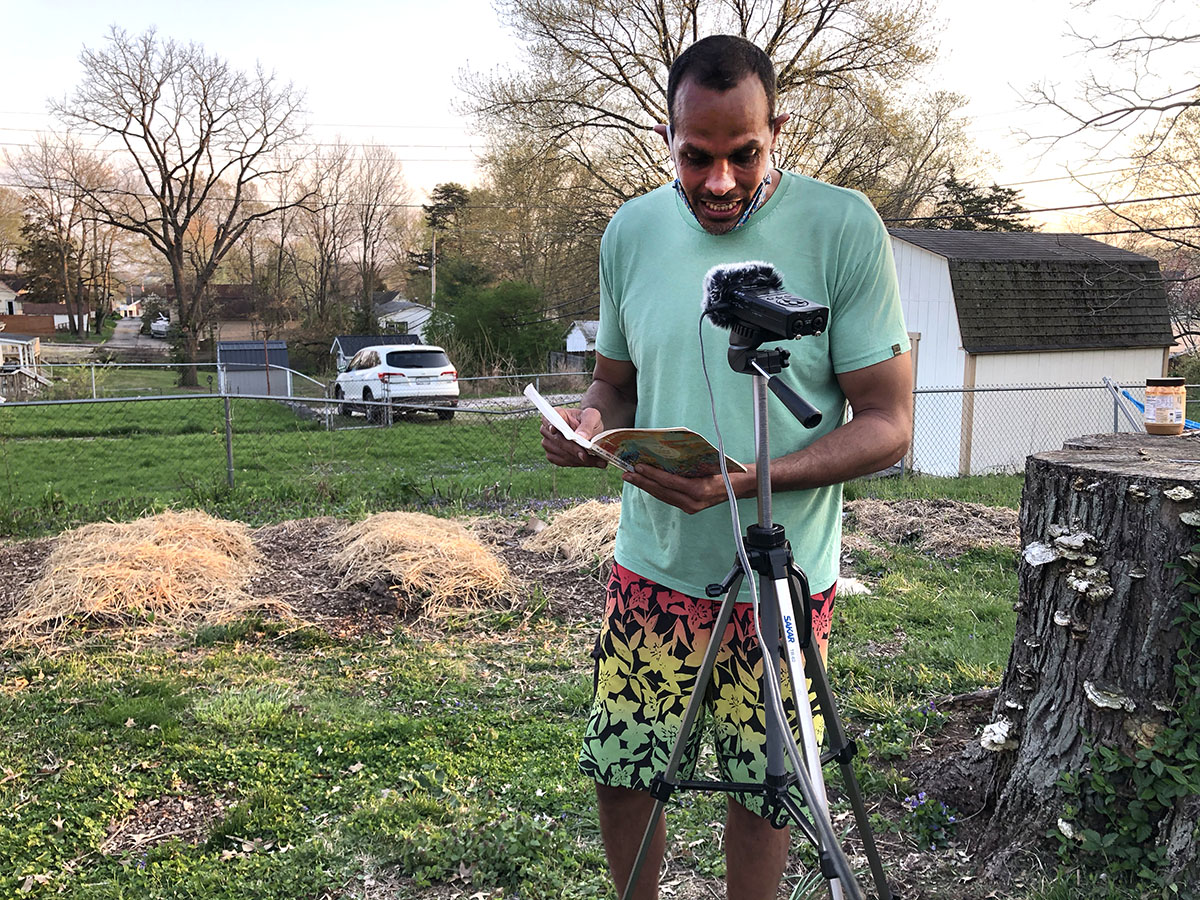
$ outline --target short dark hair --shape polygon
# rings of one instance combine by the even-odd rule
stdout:
[[[775,72],[771,60],[763,50],[747,39],[731,35],[713,35],[701,39],[692,44],[677,57],[670,69],[667,88],[668,120],[673,126],[675,117],[675,98],[679,86],[685,78],[692,78],[699,86],[722,92],[732,89],[748,76],[753,75],[759,79],[766,93],[769,123],[774,120],[777,93]]]

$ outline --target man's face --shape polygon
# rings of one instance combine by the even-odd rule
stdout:
[[[722,92],[704,88],[688,78],[679,84],[675,98],[675,121],[670,146],[680,182],[701,226],[711,234],[725,234],[736,225],[768,171],[770,155],[786,115],[769,122],[766,93],[760,81],[751,74],[730,90]]]

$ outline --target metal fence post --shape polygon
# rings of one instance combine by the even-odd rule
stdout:
[[[232,489],[234,486],[234,475],[231,414],[231,402],[229,396],[223,396],[224,414],[226,459],[227,469],[227,479],[228,487]]]
[[[97,399],[96,386],[96,380],[95,365],[94,363],[90,365],[91,379],[91,384],[92,400]]]

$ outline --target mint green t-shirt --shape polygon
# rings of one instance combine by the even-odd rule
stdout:
[[[762,345],[786,347],[792,355],[781,377],[824,414],[819,427],[805,430],[773,396],[768,399],[770,457],[778,458],[805,446],[843,423],[846,403],[835,376],[880,362],[908,349],[889,237],[880,219],[864,195],[785,171],[775,192],[745,226],[722,236],[706,233],[669,185],[627,202],[610,221],[600,248],[600,322],[595,349],[605,357],[632,362],[637,369],[636,427],[686,426],[717,442],[702,370],[697,326],[703,307],[703,279],[712,266],[756,260],[769,262],[780,272],[787,291],[830,308],[829,329],[820,336]],[[690,596],[704,596],[704,587],[723,578],[735,560],[735,535],[725,503],[691,516],[625,484],[614,558],[628,569]],[[826,590],[837,579],[841,532],[841,486],[773,493],[772,521],[785,527],[797,563],[805,572],[814,591]],[[727,359],[729,333],[704,320],[704,351],[727,455],[744,463],[754,463],[753,378],[730,369]],[[738,501],[743,529],[758,520],[756,499]]]

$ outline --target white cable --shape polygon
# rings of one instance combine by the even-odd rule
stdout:
[[[760,606],[756,580],[741,538],[742,529],[737,504],[726,462],[723,440],[718,421],[714,393],[704,354],[703,323],[706,314],[702,313],[698,323],[698,334],[702,371],[709,397],[722,477],[726,490],[738,559],[744,574],[743,580],[750,588],[753,618],[763,660],[763,673],[770,673],[765,679],[766,686],[764,704],[769,703],[774,711],[783,732],[783,745],[797,778],[803,772],[813,796],[811,804],[808,797],[804,798],[815,829],[817,816],[822,816],[832,826],[827,799],[824,795],[824,777],[816,781],[809,777],[783,705],[781,680],[774,668],[767,665],[770,658],[765,646],[760,616]],[[805,672],[791,672],[793,692],[803,690],[807,701],[808,688]],[[842,900],[844,893],[839,878],[830,880],[830,889],[833,900]],[[841,848],[833,847],[830,852],[839,852]],[[801,714],[797,698],[797,717]],[[714,634],[711,639],[718,640],[722,637]],[[780,590],[777,585],[775,589],[777,596]],[[797,687],[797,678],[802,686]]]

